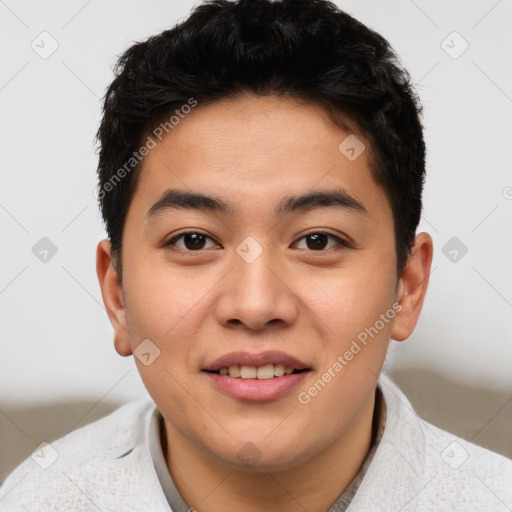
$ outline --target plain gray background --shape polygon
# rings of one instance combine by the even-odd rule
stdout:
[[[101,416],[117,405],[146,394],[132,358],[121,358],[114,350],[110,323],[104,309],[95,270],[96,243],[105,236],[94,193],[97,159],[93,142],[100,118],[100,100],[113,76],[111,69],[118,55],[134,42],[169,28],[188,15],[195,1],[30,1],[0,0],[0,38],[1,42],[0,91],[1,132],[0,213],[2,248],[0,256],[0,424],[2,428],[2,474],[34,449],[42,440],[49,440]],[[512,456],[512,173],[510,155],[512,139],[512,0],[447,1],[413,0],[381,1],[336,1],[343,9],[388,39],[411,74],[424,106],[425,136],[428,150],[424,213],[419,231],[428,231],[434,239],[433,273],[419,324],[408,342],[392,344],[386,368],[425,418],[474,442]],[[43,237],[48,238],[58,251],[43,261],[36,257]]]

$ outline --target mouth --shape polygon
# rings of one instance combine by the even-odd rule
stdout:
[[[228,354],[217,359],[203,369],[203,373],[217,390],[233,398],[242,400],[255,401],[274,400],[288,393],[300,383],[312,371],[312,367],[296,358],[280,351],[268,351],[255,354],[246,352],[239,352]]]

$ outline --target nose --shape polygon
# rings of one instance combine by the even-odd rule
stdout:
[[[298,296],[294,293],[292,283],[286,281],[286,276],[276,263],[275,259],[268,255],[270,251],[264,251],[254,262],[248,262],[236,256],[233,267],[221,284],[220,297],[216,304],[216,313],[217,321],[224,327],[231,328],[242,325],[252,330],[259,330],[271,326],[280,327],[292,325],[296,320],[298,315],[300,302]]]

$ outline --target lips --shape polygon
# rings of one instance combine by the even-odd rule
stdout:
[[[312,369],[308,364],[294,357],[279,351],[267,351],[259,353],[239,352],[230,353],[220,357],[203,368],[203,373],[218,391],[237,399],[247,401],[263,401],[274,400],[285,395],[300,384]]]

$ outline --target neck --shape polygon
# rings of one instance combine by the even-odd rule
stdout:
[[[162,442],[167,465],[176,487],[187,504],[199,512],[212,512],[237,508],[249,512],[257,512],[276,509],[285,512],[293,512],[306,510],[317,511],[326,511],[336,501],[357,474],[367,455],[372,441],[372,422],[375,403],[375,393],[372,393],[359,414],[349,428],[327,448],[308,460],[290,469],[272,472],[239,471],[206,456],[166,422]]]

